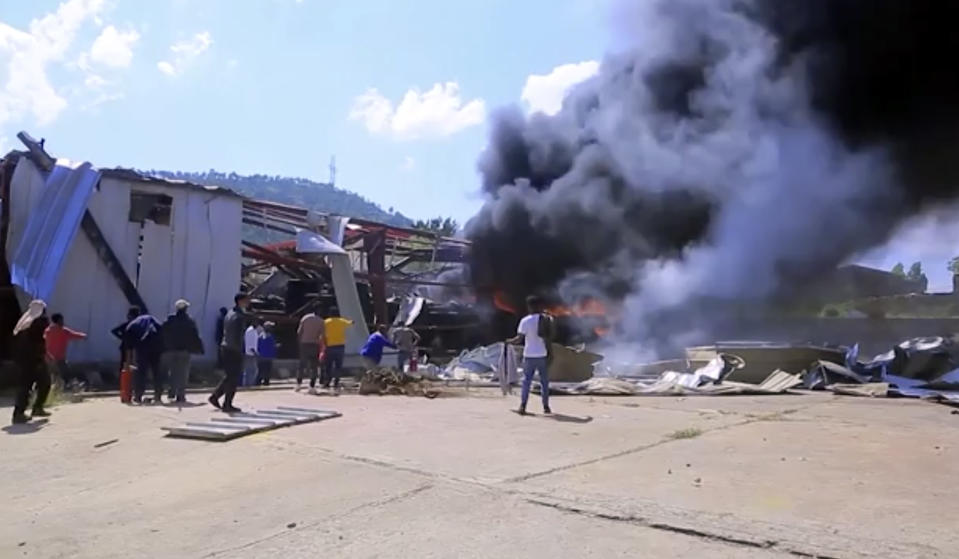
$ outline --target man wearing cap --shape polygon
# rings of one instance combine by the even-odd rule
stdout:
[[[190,303],[183,298],[175,302],[175,313],[169,315],[163,326],[163,338],[166,351],[166,365],[169,371],[171,394],[177,403],[186,403],[185,392],[189,377],[191,354],[203,354],[204,348],[195,322],[188,314]]]

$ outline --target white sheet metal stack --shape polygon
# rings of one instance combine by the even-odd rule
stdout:
[[[161,428],[171,437],[198,439],[214,441],[225,441],[252,434],[282,427],[331,419],[341,416],[340,412],[307,408],[280,406],[276,408],[229,414],[218,413],[205,422],[188,422],[179,426]]]

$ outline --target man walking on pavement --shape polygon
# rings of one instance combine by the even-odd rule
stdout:
[[[392,337],[392,341],[398,347],[397,360],[397,367],[400,372],[404,371],[405,364],[409,363],[416,351],[417,346],[422,339],[417,332],[408,326],[403,325],[393,330]]]
[[[297,374],[297,391],[301,388],[303,378],[306,372],[310,374],[310,390],[315,389],[319,364],[319,349],[324,333],[324,320],[312,311],[302,317],[297,330],[299,349],[299,366]]]
[[[51,383],[50,374],[45,361],[46,351],[44,334],[49,324],[46,314],[46,304],[41,300],[33,300],[18,321],[13,331],[14,341],[14,360],[18,368],[19,382],[13,411],[12,424],[25,424],[33,418],[46,417],[51,415],[43,408],[50,391]],[[36,395],[34,400],[32,417],[25,414],[29,402],[30,392],[36,384]]]
[[[195,321],[187,314],[191,303],[181,298],[175,304],[175,313],[168,316],[163,326],[163,335],[166,354],[166,361],[170,374],[170,385],[172,396],[176,403],[186,403],[185,391],[188,383],[192,354],[202,355],[205,351]]]
[[[331,307],[329,313],[329,317],[324,322],[325,335],[324,339],[325,347],[325,358],[322,363],[323,371],[322,383],[324,388],[329,388],[331,381],[335,388],[339,388],[345,353],[346,333],[348,328],[353,325],[353,321],[341,317],[338,307]]]
[[[544,414],[552,414],[549,405],[549,379],[548,370],[550,346],[553,338],[553,318],[544,312],[542,300],[536,296],[529,296],[527,300],[528,314],[520,321],[517,331],[517,336],[507,341],[507,343],[524,344],[524,355],[523,368],[524,376],[521,394],[521,403],[518,411],[519,415],[525,415],[530,390],[534,373],[538,373],[540,378],[542,403]]]
[[[127,349],[127,363],[135,362],[136,370],[133,378],[134,402],[142,404],[142,398],[146,388],[148,373],[152,375],[154,388],[154,404],[161,404],[164,384],[165,371],[161,368],[162,355],[164,350],[163,341],[162,326],[156,318],[149,314],[142,314],[130,322],[126,328],[124,338],[124,344]]]
[[[69,341],[87,339],[87,334],[73,330],[64,326],[64,318],[62,314],[56,313],[51,316],[52,323],[44,333],[47,355],[63,383],[64,387],[68,387],[73,380],[79,382],[86,380],[80,375],[72,372],[66,358]]]
[[[234,297],[235,305],[232,311],[228,312],[224,320],[224,333],[221,348],[225,376],[208,400],[213,406],[226,412],[237,412],[242,411],[233,405],[236,390],[242,374],[244,343],[244,334],[250,319],[246,310],[249,305],[249,298],[246,294],[241,292]],[[222,409],[219,399],[223,397]]]

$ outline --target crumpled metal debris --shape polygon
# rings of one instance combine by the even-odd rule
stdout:
[[[899,344],[891,350],[866,362],[860,362],[858,344],[852,346],[847,353],[845,367],[833,364],[819,363],[808,372],[804,380],[804,386],[813,389],[827,389],[839,394],[879,396],[883,385],[887,389],[882,395],[959,400],[959,368],[956,368],[955,348],[942,337],[928,337],[907,340]],[[849,385],[860,384],[859,390]]]
[[[380,395],[399,394],[410,396],[423,396],[431,399],[438,396],[439,391],[432,388],[431,384],[420,376],[413,375],[388,368],[368,369],[360,379],[359,388],[359,394],[363,395],[376,394]]]
[[[725,354],[720,354],[705,366],[692,373],[681,373],[673,371],[664,372],[658,379],[650,383],[632,379],[605,377],[597,377],[577,384],[559,383],[550,383],[550,393],[572,395],[686,395],[781,394],[803,383],[799,375],[777,370],[767,376],[761,384],[735,382],[725,380],[733,371],[741,369],[745,364],[741,357]]]

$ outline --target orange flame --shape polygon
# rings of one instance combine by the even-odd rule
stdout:
[[[603,302],[597,299],[588,298],[581,300],[572,306],[560,305],[555,305],[546,309],[546,312],[556,317],[572,317],[602,319],[608,318],[608,311]],[[509,301],[505,293],[501,291],[496,291],[493,296],[494,306],[499,310],[513,314],[519,314],[516,309]],[[604,319],[602,324],[594,327],[593,332],[600,337],[607,335],[611,330]]]
[[[547,312],[555,316],[598,317],[603,317],[607,315],[607,310],[604,304],[600,300],[589,298],[580,301],[571,307],[562,305],[558,305],[548,308]]]
[[[496,291],[493,296],[493,302],[495,307],[500,310],[509,313],[514,314],[518,314],[516,310],[509,302],[505,294],[500,291]]]

